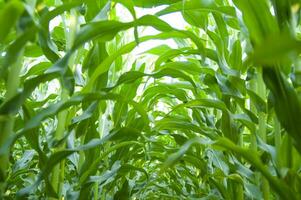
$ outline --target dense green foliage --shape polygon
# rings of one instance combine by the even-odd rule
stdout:
[[[275,199],[296,200],[301,198],[301,64],[300,60],[301,44],[300,0],[0,0],[0,199],[211,199]],[[179,29],[168,23],[167,16],[174,18],[174,24],[183,17],[186,27]],[[134,52],[142,46],[145,50],[139,53]],[[144,14],[150,10],[154,14]]]

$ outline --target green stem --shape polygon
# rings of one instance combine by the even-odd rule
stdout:
[[[239,200],[244,200],[244,193],[243,184],[241,183],[236,183],[236,199]]]
[[[292,168],[293,159],[292,154],[293,156],[293,146],[292,139],[291,137],[287,137],[287,145],[286,154],[287,160],[286,167],[288,168]]]
[[[23,62],[23,49],[16,61],[8,70],[8,74],[6,91],[5,101],[6,101],[13,97],[17,92],[17,90],[19,86],[20,81],[20,77],[19,75],[22,68]],[[9,137],[13,133],[15,118],[14,116],[8,115],[6,120],[2,121],[0,125],[1,129],[3,130],[0,135],[0,146],[3,146]],[[3,195],[6,185],[5,181],[6,181],[6,172],[9,166],[9,154],[5,154],[7,155],[1,155],[0,158],[0,200]]]
[[[62,189],[62,185],[64,182],[64,164],[65,166],[64,160],[54,167],[52,174],[51,181],[52,186],[57,193],[58,193],[60,199],[61,195]],[[58,123],[54,138],[55,137],[56,140],[59,140],[63,138],[66,124],[66,120],[68,113],[68,112],[66,109],[58,114]],[[68,91],[64,89],[62,89],[61,96],[61,100],[63,101],[67,99],[68,97]],[[55,151],[59,151],[65,148],[65,147],[64,143],[62,146],[56,148]]]
[[[257,151],[257,144],[256,135],[255,133],[251,133],[250,138],[250,148],[255,151]],[[256,91],[256,80],[251,80],[250,83],[250,88],[252,91]],[[250,110],[254,113],[256,113],[256,108],[254,104],[252,103],[254,102],[250,102]]]
[[[94,185],[94,200],[98,200],[98,196],[99,196],[98,192],[98,188],[99,184],[97,180]],[[97,176],[99,174],[97,171]]]
[[[276,152],[276,164],[278,169],[280,169],[282,167],[281,164],[281,158],[280,154],[281,150],[281,127],[279,122],[275,114],[274,119],[274,137]]]
[[[66,46],[66,50],[67,50],[71,49],[75,36],[78,24],[77,23],[77,15],[76,11],[72,10],[71,11],[71,15],[69,19],[70,23],[70,27],[69,28],[66,22],[66,18],[63,14],[62,16],[62,20],[65,30]],[[63,196],[62,192],[64,183],[65,171],[65,160],[62,160],[54,169],[52,175],[52,179],[51,181],[52,185],[58,194],[60,200]],[[68,115],[68,111],[66,110],[61,112],[58,115],[58,124],[57,129],[55,135],[55,139],[62,139],[64,135],[65,128],[68,122],[66,120]],[[61,97],[61,101],[63,101],[67,100],[69,96],[68,91],[64,88],[62,88]],[[75,54],[69,59],[69,64],[71,67],[74,66]],[[65,148],[65,144],[61,145],[63,146],[58,147],[55,151],[57,151],[61,150]]]
[[[266,114],[263,112],[259,112],[258,115],[259,124],[258,127],[258,134],[263,141],[264,142],[266,142]],[[262,76],[262,68],[258,68],[257,83],[258,81],[257,90],[258,94],[262,99],[266,99],[266,89]],[[262,184],[262,188],[263,196],[264,200],[269,200],[270,198],[270,188],[268,180],[263,176],[261,178]]]
[[[103,187],[102,190],[101,200],[106,200],[106,191]]]

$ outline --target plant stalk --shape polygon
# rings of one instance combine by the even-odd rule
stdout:
[[[266,137],[266,114],[263,112],[259,112],[258,115],[259,124],[258,127],[258,136],[264,141],[262,142],[266,142],[267,138]],[[262,76],[262,68],[258,68],[257,83],[258,81],[257,90],[258,94],[262,99],[266,99],[266,90],[264,82]],[[263,195],[264,200],[269,200],[270,198],[270,188],[268,180],[263,176],[261,176],[262,185],[262,189]]]
[[[8,69],[8,75],[6,89],[5,101],[7,101],[14,96],[17,92],[19,85],[20,81],[20,77],[19,75],[23,65],[23,55],[24,51],[22,49],[21,52],[15,63]],[[0,123],[0,126],[3,131],[1,132],[0,137],[0,146],[3,146],[7,140],[13,132],[15,119],[14,116],[9,115],[5,120]],[[0,197],[1,199],[5,191],[6,183],[6,174],[9,167],[9,154],[5,154],[7,155],[1,155],[0,158]]]
[[[71,15],[69,18],[70,25],[67,24],[66,16],[62,14],[62,21],[65,28],[66,47],[66,51],[71,50],[72,46],[75,36],[78,24],[77,23],[77,15],[76,11],[72,10],[71,11]],[[65,172],[65,160],[63,160],[54,168],[52,176],[52,182],[51,180],[52,185],[58,193],[59,199],[61,199],[63,195],[63,191]],[[65,129],[68,123],[67,118],[67,117],[69,113],[66,109],[58,114],[58,124],[55,136],[56,139],[61,139],[63,138]],[[66,101],[69,97],[68,91],[64,88],[62,88],[61,95],[61,101]],[[74,53],[69,60],[69,64],[71,67],[74,66],[75,54],[76,53]],[[57,148],[56,151],[62,150],[66,147],[64,143],[63,145]]]
[[[274,137],[276,152],[276,161],[277,169],[280,169],[282,167],[281,164],[281,158],[280,154],[281,150],[281,127],[276,115],[274,117]]]

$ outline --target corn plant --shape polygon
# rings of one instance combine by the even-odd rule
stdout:
[[[301,21],[300,0],[95,0],[0,0],[0,199],[112,199],[116,200],[129,199],[262,199],[266,200],[275,199],[296,200],[301,198]]]

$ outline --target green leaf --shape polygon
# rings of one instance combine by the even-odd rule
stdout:
[[[157,13],[158,16],[169,14],[174,12],[178,12],[183,10],[185,11],[189,11],[208,12],[215,12],[224,14],[229,15],[235,17],[236,15],[235,11],[233,7],[223,6],[217,6],[214,2],[213,0],[191,0],[187,1],[183,2],[185,3],[179,2],[172,4],[168,7],[162,10]]]
[[[5,5],[0,11],[0,25],[1,29],[0,34],[0,43],[3,43],[13,27],[15,26],[17,21],[23,12],[24,10],[23,4],[20,1],[16,0],[12,0],[5,4]]]
[[[155,6],[166,5],[176,2],[181,1],[182,0],[133,0],[133,1],[136,7],[137,6],[146,8],[150,8]]]

